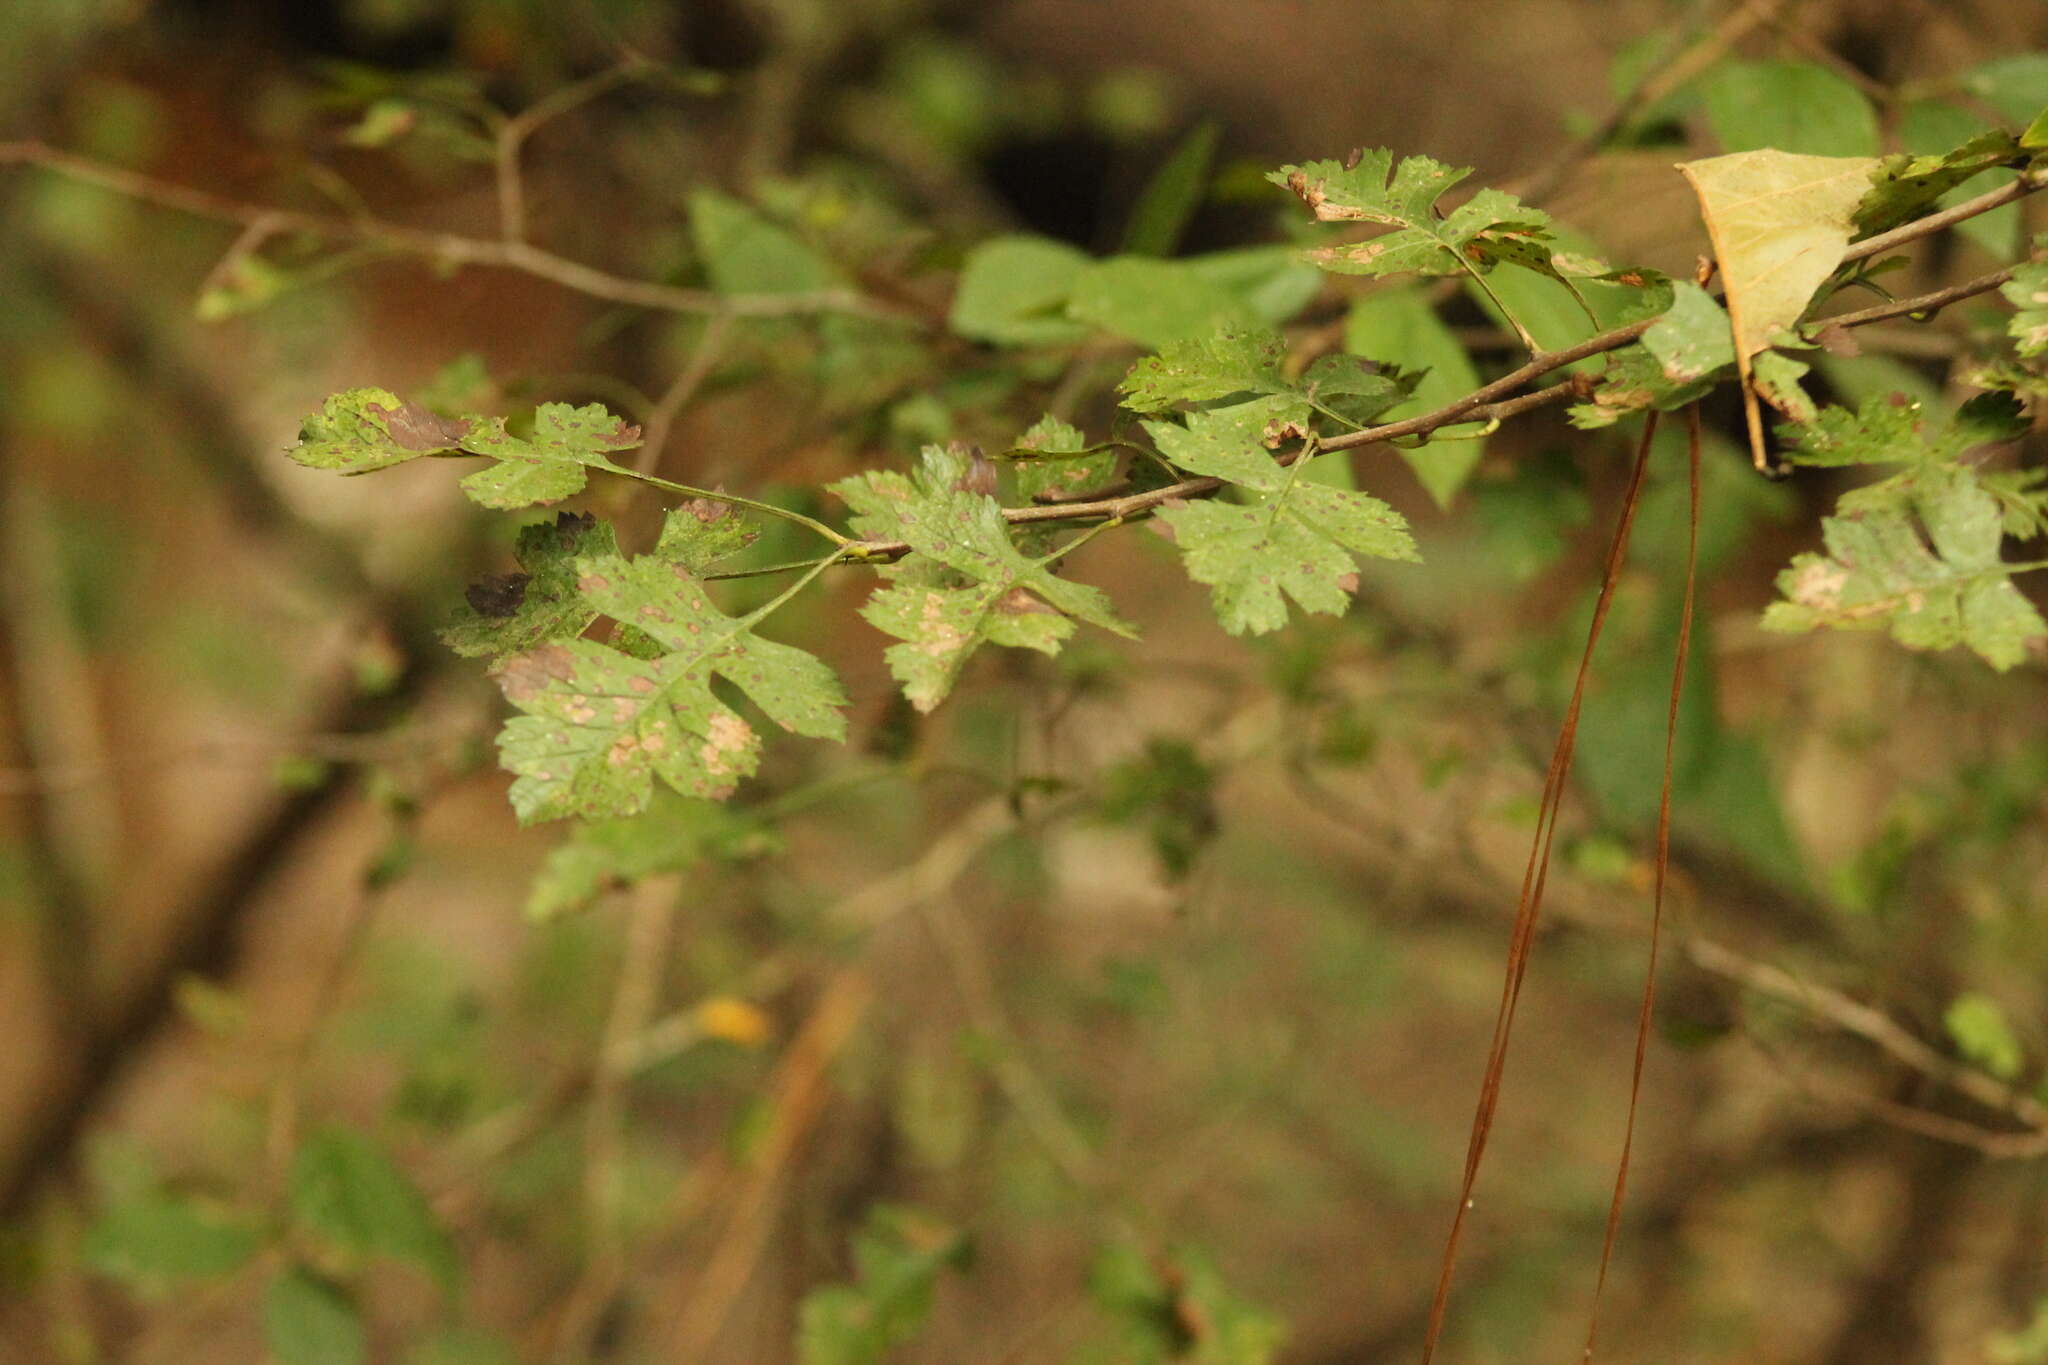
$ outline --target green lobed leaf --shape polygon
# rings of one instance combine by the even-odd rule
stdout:
[[[1988,170],[2006,164],[2018,155],[2018,147],[2011,135],[1996,129],[1979,133],[1939,156],[1896,154],[1884,157],[1872,177],[1872,185],[1855,208],[1852,223],[1858,237],[1869,236],[1902,224],[1931,209],[1952,190]]]
[[[640,445],[640,429],[612,415],[600,404],[577,407],[561,403],[547,403],[536,409],[531,436],[521,438],[510,435],[501,419],[471,419],[471,428],[461,439],[462,450],[494,459],[497,464],[463,478],[460,485],[471,500],[485,507],[507,509],[557,501],[583,490],[589,468],[612,469],[611,454]]]
[[[1324,269],[1340,273],[1382,276],[1404,273],[1443,275],[1469,270],[1484,271],[1505,259],[1527,264],[1536,259],[1548,261],[1549,217],[1503,192],[1486,188],[1443,218],[1437,216],[1434,205],[1443,194],[1470,174],[1470,169],[1449,166],[1422,155],[1396,161],[1387,148],[1360,152],[1350,166],[1332,160],[1286,166],[1268,175],[1269,180],[1290,190],[1323,222],[1374,222],[1398,229],[1367,241],[1317,249],[1309,254]]]
[[[2025,1052],[2003,1009],[1995,999],[1980,992],[1961,993],[1951,1002],[1943,1017],[1944,1026],[1961,1054],[1971,1062],[2001,1080],[2012,1081],[2020,1075],[2025,1065]]]
[[[1386,504],[1368,495],[1307,481],[1275,461],[1265,448],[1269,433],[1298,421],[1306,406],[1283,397],[1192,415],[1185,426],[1150,421],[1144,425],[1165,457],[1186,472],[1225,479],[1254,497],[1249,503],[1206,501],[1168,505],[1160,513],[1180,548],[1190,577],[1211,587],[1212,603],[1222,624],[1231,634],[1264,633],[1287,623],[1284,594],[1306,610],[1338,615],[1348,609],[1356,572],[1355,555],[1411,561],[1418,557],[1404,520]]]
[[[734,619],[719,612],[690,566],[655,553],[628,560],[612,554],[578,560],[578,588],[587,604],[670,653],[647,659],[587,640],[545,645],[499,661],[492,675],[520,714],[508,721],[499,738],[501,761],[516,776],[510,798],[522,822],[567,817],[602,818],[632,815],[646,808],[656,776],[685,796],[722,797],[758,767],[760,741],[752,726],[712,692],[714,677],[729,679],[782,728],[807,736],[843,739],[845,696],[832,670],[813,654],[753,635],[761,613]]]
[[[2019,267],[2012,279],[2001,287],[2001,293],[2018,310],[2008,324],[2008,329],[2015,342],[2015,349],[2021,357],[2032,357],[2048,354],[2048,261],[2035,261]],[[2036,239],[2036,252],[2048,252],[2048,234]]]
[[[880,1365],[894,1348],[911,1339],[929,1316],[936,1281],[945,1270],[966,1265],[972,1246],[963,1234],[914,1209],[877,1204],[854,1240],[855,1284],[825,1286],[806,1295],[801,1306],[798,1345],[800,1365]]]
[[[1100,590],[1058,578],[1047,561],[1028,557],[1017,548],[996,500],[970,486],[970,456],[958,448],[927,446],[915,476],[876,471],[841,481],[831,487],[856,513],[852,526],[865,538],[906,541],[914,553],[881,571],[891,582],[870,597],[861,614],[877,628],[905,642],[885,651],[885,658],[913,706],[928,712],[942,700],[967,660],[983,642],[1056,653],[1081,620],[1129,637],[1134,631],[1113,614],[1109,600]]]
[[[1938,650],[1966,645],[2001,672],[2022,661],[2031,641],[2048,634],[2048,624],[2009,580],[2012,569],[2000,560],[2005,514],[1998,498],[1980,486],[1966,468],[1933,465],[1843,499],[1844,514],[1827,518],[1822,525],[1827,554],[1801,554],[1777,579],[1783,599],[1766,610],[1763,625],[1771,630],[1802,631],[1818,627],[1885,628],[1908,648]]]
[[[85,1263],[98,1273],[133,1283],[206,1278],[228,1274],[247,1262],[260,1246],[257,1231],[231,1212],[191,1196],[150,1190],[124,1198],[105,1209],[87,1231],[83,1249]]]
[[[1056,499],[1084,494],[1107,482],[1116,470],[1116,451],[1091,447],[1085,436],[1077,428],[1048,415],[1022,434],[1009,456],[1015,460],[1015,483],[1018,494],[1027,501],[1044,497]]]
[[[2018,438],[2029,426],[2017,402],[2008,393],[1985,393],[1963,405],[1946,424],[1933,428],[1921,404],[1898,393],[1869,397],[1854,412],[1838,406],[1828,407],[1806,426],[1778,428],[1779,439],[1787,444],[1786,459],[1795,464],[1826,467],[1866,464],[1922,464],[1948,462],[1979,445]]]
[[[1629,413],[1651,408],[1670,411],[1710,392],[1718,376],[1735,361],[1729,316],[1705,290],[1690,282],[1658,282],[1670,292],[1670,301],[1641,341],[1612,353],[1591,400],[1569,409],[1571,423],[1585,430],[1607,427]]]
[[[390,467],[429,454],[447,454],[456,451],[480,419],[444,418],[422,406],[403,402],[389,391],[378,388],[358,388],[335,394],[324,402],[321,411],[305,419],[299,442],[286,452],[298,464],[353,475]]]
[[[1278,332],[1261,328],[1220,332],[1178,340],[1163,347],[1158,354],[1139,360],[1119,386],[1124,393],[1123,406],[1138,412],[1161,412],[1180,402],[1206,402],[1241,393],[1266,394],[1285,392],[1289,387],[1279,371],[1284,346]]]
[[[1880,149],[1877,117],[1868,97],[1840,74],[1812,63],[1781,61],[1721,62],[1703,85],[1708,124],[1728,153],[1767,148],[1790,153],[1829,156],[1872,156]]]
[[[264,1342],[276,1365],[360,1365],[369,1357],[367,1336],[356,1301],[346,1290],[303,1266],[295,1265],[273,1279],[263,1295],[262,1316]]]
[[[459,654],[468,657],[494,656],[527,649],[549,641],[576,638],[598,615],[577,593],[575,561],[580,556],[617,552],[614,528],[590,515],[562,512],[552,521],[522,527],[514,551],[517,573],[489,575],[468,587],[465,606],[458,608],[439,637]]]
[[[300,1145],[290,1169],[288,1199],[294,1220],[344,1255],[359,1260],[381,1257],[415,1264],[432,1274],[451,1293],[460,1274],[454,1247],[417,1187],[368,1135],[349,1129],[331,1125],[315,1132]]]

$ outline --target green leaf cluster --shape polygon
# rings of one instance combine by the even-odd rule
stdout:
[[[1436,202],[1472,172],[1420,155],[1397,160],[1387,148],[1363,151],[1347,162],[1323,161],[1282,167],[1267,178],[1293,192],[1321,222],[1369,222],[1395,228],[1366,242],[1325,247],[1310,254],[1326,271],[1379,277],[1407,273],[1430,275],[1485,271],[1504,261],[1548,269],[1551,236],[1549,216],[1502,191],[1485,188],[1447,215],[1438,216]]]

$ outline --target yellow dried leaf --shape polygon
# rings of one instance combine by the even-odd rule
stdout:
[[[1761,149],[1685,163],[1678,167],[1696,191],[1721,272],[1743,389],[1754,457],[1760,469],[1766,467],[1761,422],[1752,380],[1751,357],[1768,348],[1770,336],[1796,322],[1818,289],[1840,263],[1851,236],[1853,212],[1870,187],[1874,158],[1810,156]]]

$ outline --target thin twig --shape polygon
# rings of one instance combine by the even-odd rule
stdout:
[[[635,56],[594,75],[555,90],[500,125],[495,140],[495,171],[502,237],[509,242],[524,242],[527,235],[526,197],[520,159],[526,141],[545,124],[597,98],[616,87],[642,77],[652,68],[645,59]]]
[[[642,475],[652,474],[658,468],[675,422],[719,360],[731,326],[731,314],[720,312],[709,316],[686,364],[651,410],[643,427],[643,443],[634,460],[633,468]]]
[[[148,175],[114,167],[34,141],[0,143],[0,164],[29,164],[139,200],[221,222],[250,226],[265,224],[277,232],[300,232],[334,241],[360,242],[402,254],[421,256],[445,265],[512,269],[606,301],[668,312],[756,317],[841,313],[915,321],[915,316],[848,289],[833,289],[795,293],[727,295],[622,276],[569,259],[523,241],[494,240],[411,227],[366,215],[353,217],[283,209],[243,202]]]

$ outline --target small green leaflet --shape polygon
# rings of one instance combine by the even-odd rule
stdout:
[[[2005,515],[1998,499],[1962,468],[1931,466],[1845,502],[1846,512],[1822,523],[1827,554],[1801,554],[1777,580],[1785,599],[1766,609],[1765,628],[1797,632],[1821,626],[1886,629],[1909,648],[1939,650],[1965,644],[2002,672],[2023,660],[2029,642],[2048,634],[2048,625],[2009,580],[2015,568],[1999,559]]]
[[[263,1335],[270,1357],[279,1365],[361,1365],[368,1357],[368,1340],[360,1309],[349,1291],[302,1265],[295,1264],[272,1280],[265,1292],[262,1308]]]
[[[454,454],[479,419],[445,418],[418,404],[404,403],[389,391],[378,388],[357,388],[332,395],[302,426],[300,441],[287,451],[291,458],[301,465],[356,475],[400,464],[425,454]]]
[[[2017,352],[2021,357],[2033,357],[2048,353],[2048,261],[2037,261],[2018,267],[2012,279],[2001,287],[2002,295],[2018,309],[2008,326]],[[2037,254],[2048,252],[2048,234],[2035,239],[2034,248]]]
[[[1698,285],[1688,282],[1672,283],[1670,305],[1637,343],[1614,352],[1590,402],[1574,405],[1568,413],[1573,424],[1585,430],[1612,425],[1624,415],[1646,408],[1671,410],[1710,392],[1718,374],[1735,363],[1730,319],[1721,306]]]
[[[1288,617],[1283,592],[1306,610],[1341,615],[1349,606],[1348,590],[1357,569],[1353,554],[1411,562],[1419,558],[1403,519],[1386,504],[1368,495],[1305,481],[1273,459],[1265,447],[1270,435],[1297,431],[1308,410],[1301,401],[1283,396],[1192,415],[1185,427],[1157,421],[1144,424],[1163,455],[1183,471],[1227,480],[1251,496],[1248,502],[1201,501],[1166,506],[1160,513],[1181,549],[1190,577],[1211,587],[1213,605],[1222,624],[1232,634],[1262,633],[1280,628]]]
[[[1981,992],[1965,991],[1953,1000],[1943,1015],[1944,1027],[1962,1055],[1998,1079],[2010,1082],[2019,1078],[2026,1065],[2025,1050],[2012,1028],[2005,1011],[1996,999]]]
[[[196,1197],[151,1189],[117,1201],[102,1211],[87,1233],[83,1247],[84,1260],[95,1272],[142,1285],[226,1275],[247,1262],[259,1250],[260,1236],[250,1222],[233,1211]]]
[[[462,450],[489,457],[499,463],[461,479],[460,485],[472,501],[486,507],[505,509],[558,501],[583,490],[589,468],[612,469],[610,454],[640,445],[640,431],[595,404],[579,408],[552,402],[537,409],[530,438],[510,436],[501,419],[477,420],[477,429],[462,439]]]
[[[524,650],[552,640],[576,638],[598,614],[577,594],[575,560],[581,556],[616,553],[618,548],[613,528],[591,516],[562,512],[552,521],[522,527],[514,554],[520,572],[488,575],[468,588],[465,607],[458,608],[440,635],[445,643],[465,657],[492,656]]]
[[[1975,135],[1952,150],[1939,155],[1896,154],[1883,157],[1872,175],[1872,185],[1854,209],[1852,224],[1857,237],[1870,236],[1902,224],[1933,208],[1944,194],[1985,171],[2011,162],[2023,155],[2010,133],[1995,129]]]
[[[504,509],[558,501],[583,489],[589,468],[612,468],[610,454],[639,445],[639,428],[625,423],[598,405],[542,404],[536,411],[530,437],[511,436],[503,419],[477,416],[443,417],[416,403],[403,403],[385,389],[361,388],[334,395],[302,426],[301,441],[287,452],[299,464],[354,475],[386,468],[425,455],[480,454],[498,462],[461,480],[466,495],[483,506]]]
[[[1978,445],[2015,439],[2026,432],[2028,423],[2012,395],[1993,391],[1966,402],[1942,429],[1930,430],[1922,405],[1898,393],[1870,397],[1855,411],[1830,405],[1809,425],[1778,428],[1779,439],[1788,444],[1785,456],[1794,464],[1829,467],[1865,464],[1918,464],[1950,461]]]
[[[1469,168],[1451,167],[1425,156],[1408,157],[1395,164],[1390,150],[1378,149],[1359,153],[1351,165],[1328,160],[1281,168],[1266,178],[1292,191],[1321,221],[1382,223],[1399,229],[1364,242],[1318,249],[1310,255],[1324,270],[1381,277],[1404,272],[1438,276],[1464,270],[1485,271],[1503,259],[1526,264],[1536,259],[1548,261],[1549,217],[1503,192],[1487,188],[1440,220],[1433,209],[1439,197],[1471,173]]]
[[[1325,355],[1312,364],[1297,384],[1282,373],[1283,342],[1271,328],[1213,334],[1168,345],[1157,355],[1140,360],[1121,383],[1124,407],[1140,412],[1163,412],[1180,403],[1205,403],[1240,394],[1265,395],[1300,393],[1312,406],[1357,429],[1409,398],[1422,374],[1381,368],[1354,356]]]
[[[1058,578],[1048,559],[1029,558],[1017,548],[996,500],[969,487],[970,456],[958,448],[927,446],[914,478],[893,472],[872,472],[841,481],[831,487],[855,511],[854,530],[869,539],[905,541],[914,552],[881,572],[893,582],[872,594],[861,613],[872,625],[904,642],[884,652],[892,672],[918,710],[930,711],[945,697],[964,662],[984,642],[1056,653],[1080,619],[1129,638],[1135,632],[1113,614],[1108,598],[1100,590]]]
[[[760,740],[750,724],[712,693],[713,677],[728,678],[781,727],[811,737],[843,739],[845,697],[831,669],[811,654],[752,634],[770,607],[737,620],[720,613],[689,566],[659,552],[627,560],[612,554],[578,559],[578,589],[589,606],[669,652],[648,660],[585,639],[546,645],[501,660],[491,671],[507,697],[523,714],[508,721],[499,738],[501,761],[516,777],[510,798],[522,822],[568,817],[603,818],[635,814],[647,806],[656,776],[686,796],[722,797],[758,767]]]
[[[1026,501],[1048,496],[1055,499],[1083,494],[1107,482],[1116,469],[1116,451],[1092,447],[1083,434],[1071,425],[1048,415],[1020,436],[1016,448],[1006,454],[1015,461],[1015,490]]]

